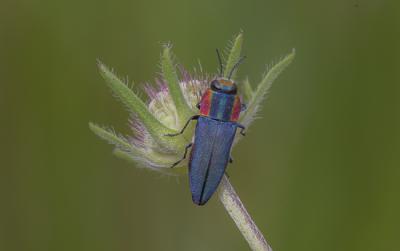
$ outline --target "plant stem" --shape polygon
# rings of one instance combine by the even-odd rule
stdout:
[[[254,222],[230,183],[228,179],[225,174],[219,187],[219,198],[229,215],[233,220],[253,251],[272,251],[272,249],[269,245],[265,239],[263,235]]]

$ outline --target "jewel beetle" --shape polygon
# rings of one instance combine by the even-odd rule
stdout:
[[[190,117],[182,129],[182,130],[174,134],[168,134],[165,136],[176,136],[182,134],[192,120],[197,120],[193,142],[186,146],[182,159],[174,163],[171,168],[177,165],[186,158],[189,148],[192,148],[190,153],[189,164],[189,183],[193,202],[198,205],[204,205],[209,200],[216,190],[225,172],[228,163],[233,161],[230,155],[235,135],[238,128],[240,129],[240,133],[244,135],[245,127],[238,122],[240,112],[245,109],[237,92],[237,86],[231,77],[236,68],[238,67],[245,57],[240,58],[237,63],[233,66],[227,78],[222,76],[223,67],[219,51],[217,51],[220,67],[220,75],[210,82],[210,86],[203,94],[201,100],[197,106],[199,109],[199,114]]]

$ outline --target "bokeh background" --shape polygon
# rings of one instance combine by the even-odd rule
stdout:
[[[139,90],[141,83],[153,80],[159,70],[158,62],[162,43],[171,40],[179,62],[190,69],[200,60],[206,72],[215,72],[217,68],[215,48],[224,48],[228,40],[242,29],[245,35],[244,54],[249,57],[240,69],[239,80],[249,76],[253,87],[259,81],[265,66],[296,48],[297,54],[295,61],[277,80],[258,120],[234,151],[235,162],[230,168],[231,180],[252,215],[275,251],[296,250],[399,250],[400,193],[400,70],[400,3],[393,0],[281,1],[142,1],[130,0],[108,1],[0,0],[0,199],[0,250],[11,251],[40,250],[114,250],[247,250],[247,245],[215,197],[204,207],[196,207],[191,201],[186,177],[170,178],[142,169],[114,157],[111,153],[112,148],[89,131],[88,121],[114,126],[119,131],[127,133],[127,112],[112,96],[96,69],[96,58],[115,68],[119,75],[134,80]]]

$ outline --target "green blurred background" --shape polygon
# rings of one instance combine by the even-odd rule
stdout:
[[[113,126],[118,130],[127,133],[127,112],[112,96],[96,70],[96,57],[113,67],[120,76],[127,76],[138,84],[153,80],[159,70],[158,63],[162,42],[172,41],[178,61],[188,68],[194,67],[199,59],[207,72],[215,72],[217,68],[215,48],[223,48],[231,37],[243,28],[245,36],[244,53],[248,58],[239,71],[239,80],[248,75],[254,87],[266,66],[296,48],[297,54],[294,62],[276,82],[258,120],[249,130],[247,136],[234,150],[235,163],[229,168],[232,182],[254,218],[276,251],[293,250],[399,250],[400,200],[400,115],[400,60],[400,3],[394,0],[282,1],[107,1],[1,0],[0,5],[0,164],[0,250],[11,251],[40,250],[195,250],[247,250],[247,245],[215,197],[204,207],[196,207],[191,201],[186,177],[170,178],[141,169],[114,157],[111,153],[112,147],[99,139],[88,128],[89,120]]]

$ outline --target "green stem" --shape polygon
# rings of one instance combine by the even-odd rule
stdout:
[[[228,178],[224,174],[224,176],[219,187],[219,198],[229,215],[233,220],[253,251],[272,251],[272,249],[269,245],[265,239],[263,235],[254,222],[230,183]]]

